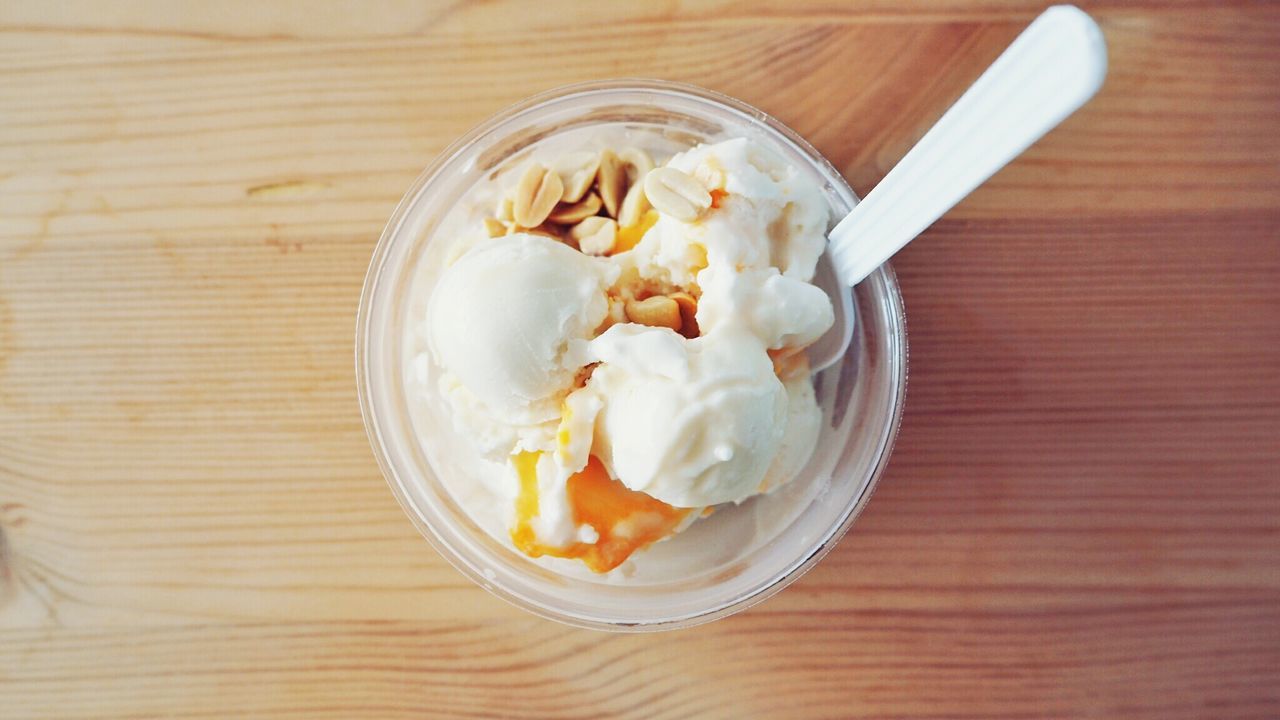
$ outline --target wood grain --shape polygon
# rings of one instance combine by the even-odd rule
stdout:
[[[895,261],[908,309],[912,364],[907,410],[893,463],[864,517],[828,558],[791,589],[745,614],[692,631],[625,638],[563,628],[525,616],[467,583],[422,541],[387,491],[363,435],[351,364],[355,306],[371,248],[401,193],[442,146],[490,113],[534,91],[588,78],[637,75],[686,80],[733,94],[774,113],[814,142],[865,193],[1042,5],[1018,0],[803,2],[513,3],[8,3],[0,6],[0,718],[308,717],[950,717],[1274,718],[1280,714],[1280,149],[1280,7],[1248,2],[1087,2],[1108,35],[1112,70],[1100,97],[954,210]]]

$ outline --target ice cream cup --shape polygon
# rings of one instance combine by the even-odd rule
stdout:
[[[838,323],[852,324],[853,342],[840,362],[814,376],[823,425],[815,455],[797,479],[773,494],[722,510],[684,533],[644,551],[658,557],[643,574],[632,578],[564,572],[530,559],[479,526],[444,482],[458,439],[416,425],[405,381],[409,370],[404,337],[406,323],[419,321],[409,299],[425,254],[449,240],[439,231],[445,218],[478,184],[523,161],[531,150],[561,134],[604,126],[654,130],[689,144],[743,136],[768,145],[822,186],[835,218],[842,217],[858,200],[841,175],[807,142],[767,114],[733,98],[696,87],[663,81],[626,79],[573,85],[535,96],[493,116],[451,145],[421,174],[398,205],[375,248],[361,298],[356,328],[356,370],[361,408],[374,453],[397,499],[422,533],[449,562],[482,587],[530,612],[575,626],[616,631],[645,631],[688,627],[736,613],[782,590],[820,560],[852,525],[887,465],[902,411],[907,371],[905,316],[894,274],[887,264],[835,302]]]

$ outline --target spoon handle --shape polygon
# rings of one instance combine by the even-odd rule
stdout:
[[[1052,6],[1029,25],[985,72],[865,198],[830,233],[830,248],[840,280],[851,286],[858,283],[1002,167],[1090,99],[1102,85],[1107,65],[1106,47],[1100,29],[1088,15],[1072,5]]]

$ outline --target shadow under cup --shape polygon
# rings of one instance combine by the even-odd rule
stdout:
[[[442,478],[458,478],[473,455],[448,421],[447,408],[410,397],[409,365],[415,349],[407,346],[405,328],[423,321],[424,304],[452,238],[440,233],[472,189],[521,163],[542,144],[586,128],[652,132],[682,146],[740,137],[766,144],[822,186],[835,219],[845,215],[857,199],[840,174],[800,137],[762,112],[736,100],[695,87],[656,81],[628,80],[573,86],[536,96],[493,117],[452,145],[419,177],[395,211],[374,251],[357,318],[356,361],[361,407],[373,449],[395,495],[424,536],[460,571],[498,596],[539,615],[582,627],[617,630],[648,630],[686,627],[728,615],[778,592],[819,560],[852,524],[887,463],[901,414],[906,378],[907,351],[903,305],[891,270],[885,265],[836,302],[838,333],[843,320],[852,325],[852,344],[838,363],[814,375],[814,383],[823,421],[816,452],[798,478],[772,494],[723,509],[679,535],[636,554],[632,577],[594,576],[568,561],[534,561],[518,553],[500,534],[482,528]],[[818,272],[831,272],[824,258]]]

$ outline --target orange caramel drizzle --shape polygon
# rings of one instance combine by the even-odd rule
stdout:
[[[659,214],[653,210],[648,210],[641,218],[637,224],[618,228],[615,244],[611,254],[618,254],[633,249],[647,232],[654,226],[659,218]]]
[[[692,510],[670,506],[644,493],[631,490],[610,476],[600,461],[592,455],[585,469],[571,476],[567,484],[568,498],[576,523],[590,525],[599,536],[595,543],[573,542],[566,546],[551,546],[539,543],[531,523],[539,512],[536,466],[540,452],[523,452],[512,457],[520,482],[516,505],[516,522],[511,531],[512,541],[519,550],[532,557],[549,556],[582,560],[594,572],[603,573],[614,569],[635,552],[673,533]]]
[[[767,351],[772,363],[775,374],[780,380],[786,381],[800,373],[808,373],[810,368],[808,357],[803,347],[786,347],[777,349],[771,349]]]

